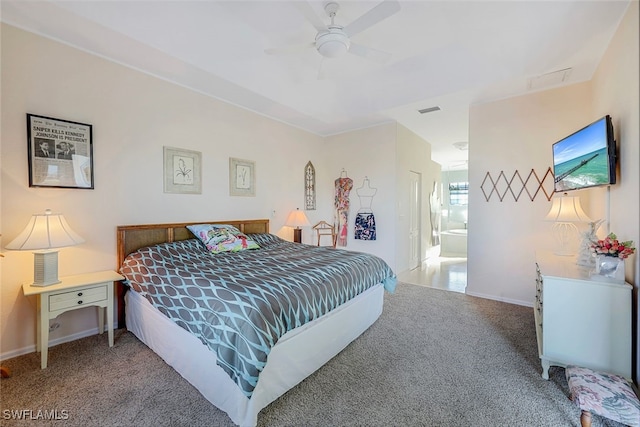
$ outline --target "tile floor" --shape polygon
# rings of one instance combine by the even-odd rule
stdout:
[[[467,258],[432,257],[422,263],[421,266],[415,269],[398,275],[398,280],[403,282],[464,293],[467,282]]]

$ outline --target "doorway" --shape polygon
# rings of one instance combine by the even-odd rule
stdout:
[[[422,224],[421,220],[422,214],[422,191],[421,186],[422,174],[410,170],[409,177],[408,225],[409,231],[409,261],[408,270],[398,275],[398,280],[408,283],[462,293],[466,292],[467,274],[466,251],[459,256],[444,257],[440,256],[442,242],[437,239],[431,241],[434,246],[430,248],[428,240],[426,248],[422,242],[421,232]],[[448,199],[440,205],[440,214],[448,216],[441,222],[438,217],[439,226],[450,225],[458,218],[448,218],[451,203]],[[448,188],[449,180],[443,177],[442,181],[446,190],[441,198],[450,197]],[[461,224],[457,224],[456,228],[466,229],[466,215]],[[425,213],[425,221],[430,221],[431,209]],[[459,182],[466,182],[461,175]],[[423,249],[428,249],[424,254],[420,253]],[[436,203],[441,204],[440,200],[436,197]],[[459,194],[455,198],[461,198]],[[441,232],[438,237],[442,236]],[[467,188],[459,188],[463,190]]]
[[[410,170],[409,189],[409,271],[420,267],[421,257],[421,174]]]

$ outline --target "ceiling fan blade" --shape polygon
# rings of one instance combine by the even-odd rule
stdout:
[[[310,42],[312,43],[308,43],[283,47],[265,49],[264,52],[269,55],[278,55],[295,54],[302,51],[315,47],[315,42]]]
[[[397,0],[385,0],[383,1],[348,25],[344,28],[344,32],[350,37],[351,37],[365,30],[399,11],[401,7]]]
[[[327,26],[322,20],[315,12],[311,6],[307,1],[296,1],[295,4],[298,9],[303,16],[319,31],[327,31]]]
[[[381,63],[385,63],[391,59],[392,55],[390,53],[378,50],[351,42],[349,49],[349,53],[359,56]]]

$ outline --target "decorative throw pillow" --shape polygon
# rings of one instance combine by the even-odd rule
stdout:
[[[251,240],[243,233],[233,226],[224,224],[220,225],[216,224],[199,224],[186,226],[207,248],[211,253],[234,252],[250,249],[255,249],[260,248],[258,244]]]

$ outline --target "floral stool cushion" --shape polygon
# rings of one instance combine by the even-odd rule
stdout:
[[[590,369],[574,366],[566,366],[566,375],[572,400],[578,405],[583,412],[588,411],[618,422],[635,427],[640,427],[640,402],[626,379],[617,375],[597,372]]]

